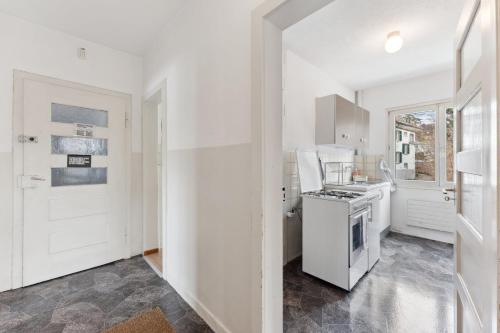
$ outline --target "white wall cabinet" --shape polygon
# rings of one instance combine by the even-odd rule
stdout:
[[[316,99],[316,114],[315,141],[316,145],[329,145],[333,144],[346,146],[359,149],[369,147],[369,133],[370,113],[366,110],[338,95],[330,95]]]

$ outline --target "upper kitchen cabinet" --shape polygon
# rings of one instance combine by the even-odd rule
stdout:
[[[356,127],[356,131],[354,147],[359,148],[368,148],[369,144],[370,120],[370,112],[358,106],[355,106],[356,122],[355,121]]]
[[[331,95],[316,99],[316,118],[315,141],[317,145],[328,145],[333,144],[347,146],[354,148],[364,148],[368,146],[368,139],[370,115],[368,111],[357,106],[353,103],[338,95]]]

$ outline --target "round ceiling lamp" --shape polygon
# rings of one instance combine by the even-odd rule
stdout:
[[[399,31],[393,31],[387,35],[385,46],[385,51],[392,54],[397,52],[402,48],[403,44],[403,39]]]

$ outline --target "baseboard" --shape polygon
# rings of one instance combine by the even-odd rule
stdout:
[[[153,249],[152,249],[144,251],[144,256],[150,255],[156,253],[160,252],[159,251],[159,249],[157,248]]]
[[[427,239],[450,244],[454,244],[454,235],[451,233],[423,230],[418,230],[406,228],[397,228],[391,227],[391,232],[393,232],[416,237]]]
[[[167,281],[175,290],[195,311],[210,327],[214,332],[219,333],[231,333],[231,331],[200,301],[189,292],[180,287],[172,277],[167,277]]]
[[[294,255],[290,258],[287,261],[283,266],[285,266],[289,263],[298,258],[301,256],[302,256],[302,252],[300,252]]]

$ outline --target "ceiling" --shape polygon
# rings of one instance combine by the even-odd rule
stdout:
[[[400,80],[451,69],[453,64],[453,49],[455,32],[463,5],[465,0],[335,0],[334,2],[286,30],[284,34],[284,45],[309,62],[324,70],[341,83],[354,90],[359,90]],[[385,53],[384,46],[387,33],[399,29],[404,40],[404,46],[398,53],[392,54]]]
[[[0,11],[13,16],[54,29],[97,43],[130,53],[138,55],[143,55],[150,43],[166,23],[168,19],[180,9],[187,0],[79,0],[0,0]]]

